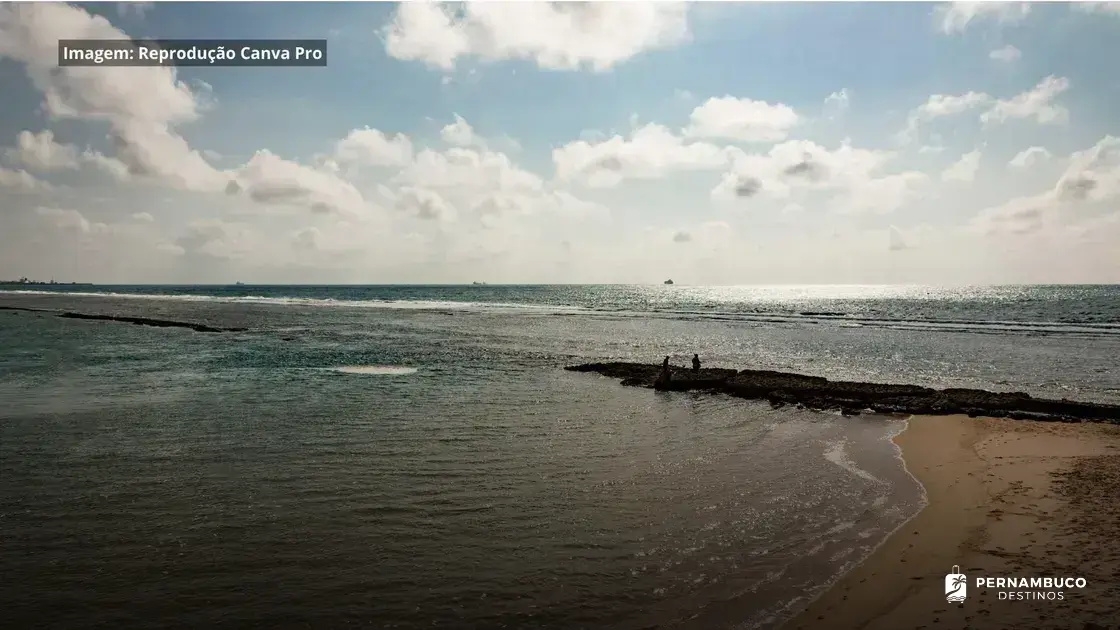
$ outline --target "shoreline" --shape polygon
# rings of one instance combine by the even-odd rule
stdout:
[[[1120,483],[1120,427],[1091,423],[1072,424],[957,416],[912,416],[903,430],[892,437],[907,472],[919,482],[926,499],[924,507],[890,534],[856,566],[820,593],[803,610],[779,626],[782,630],[962,628],[988,629],[1019,627],[1105,630],[1120,616],[1120,554],[1111,543],[1120,519],[1120,507],[1112,504]],[[1066,591],[1062,601],[1032,600],[1001,600],[998,592],[975,589],[976,576],[1037,577],[1086,577],[1087,588]],[[956,564],[969,579],[968,599],[962,604],[947,604],[944,593],[944,578]]]

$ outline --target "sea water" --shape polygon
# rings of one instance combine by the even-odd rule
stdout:
[[[912,287],[237,287],[81,287],[61,296],[38,290],[0,293],[0,305],[157,317],[250,328],[244,333],[214,333],[59,318],[41,313],[0,310],[0,576],[8,617],[22,626],[83,627],[235,626],[239,627],[680,628],[773,628],[919,510],[924,497],[889,440],[904,419],[815,413],[718,396],[624,388],[608,378],[562,371],[567,364],[599,360],[657,361],[667,353],[682,365],[697,351],[707,366],[782,369],[837,378],[974,387],[1119,403],[1120,291],[1115,287],[1010,287],[947,289]]]

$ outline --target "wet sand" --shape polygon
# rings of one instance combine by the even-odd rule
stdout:
[[[1093,630],[1120,628],[1120,468],[1120,426],[1083,423],[1060,423],[951,416],[914,416],[905,432],[896,437],[910,472],[925,486],[929,505],[893,535],[866,560],[782,628],[783,630],[850,629],[895,630],[1038,628]],[[1064,601],[1000,600],[995,591],[975,588],[975,577],[1084,577],[1086,589],[1064,590]],[[946,603],[944,580],[955,564],[968,576],[968,599],[962,604]]]

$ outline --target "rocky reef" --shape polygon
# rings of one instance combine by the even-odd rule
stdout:
[[[110,321],[157,327],[168,327],[187,328],[199,332],[245,332],[247,328],[228,328],[216,327],[198,323],[140,317],[120,316],[111,315],[89,314],[65,311],[58,311],[46,309],[0,306],[0,310],[35,312],[53,314],[62,318]]]
[[[1120,423],[1120,405],[1036,398],[1022,392],[1002,393],[975,389],[955,388],[940,390],[912,385],[827,380],[821,377],[762,370],[704,369],[695,372],[685,368],[672,367],[670,379],[659,379],[661,365],[612,362],[567,366],[566,370],[577,372],[592,372],[621,380],[622,385],[673,391],[701,391],[716,392],[747,399],[766,400],[776,407],[790,405],[817,410],[837,410],[850,416],[865,411],[882,413],[937,415],[961,414],[1022,419],[1076,422],[1085,421]]]

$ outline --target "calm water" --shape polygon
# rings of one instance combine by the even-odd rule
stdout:
[[[686,287],[237,287],[76,287],[68,294],[0,292],[0,304],[153,316],[249,327],[248,333],[209,334],[0,311],[0,595],[17,627],[234,627],[673,628],[773,627],[921,507],[921,491],[904,470],[888,438],[902,421],[782,410],[730,398],[624,389],[610,380],[560,370],[567,363],[604,359],[655,360],[670,352],[682,363],[696,351],[712,366],[761,366],[844,378],[972,386],[1120,403],[1120,287],[1019,287],[952,289],[901,287],[700,288]]]

